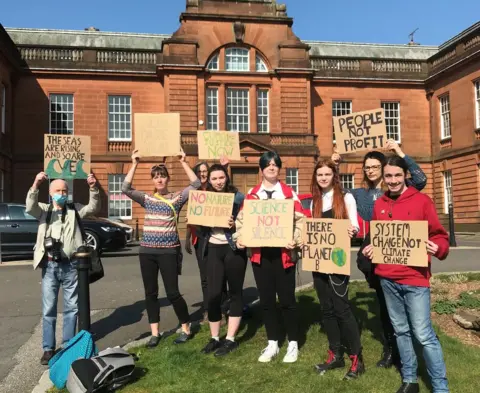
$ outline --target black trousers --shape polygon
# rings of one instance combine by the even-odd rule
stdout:
[[[348,352],[352,355],[356,355],[360,353],[361,347],[359,328],[348,299],[348,287],[349,277],[341,275],[332,275],[313,272],[314,285],[320,302],[324,327],[328,338],[330,350],[336,353],[342,352],[342,341],[348,344]]]
[[[160,271],[168,300],[170,301],[181,324],[188,323],[190,320],[187,303],[179,292],[178,277],[178,253],[170,254],[140,254],[140,266],[145,292],[146,306],[149,323],[158,323],[160,319],[160,308],[158,300],[158,273]]]
[[[295,266],[285,269],[282,262],[280,249],[264,249],[262,251],[261,264],[252,263],[253,271],[260,299],[260,304],[263,311],[263,317],[267,333],[268,340],[273,340],[278,341],[280,337],[280,328],[277,314],[276,303],[276,297],[278,297],[283,316],[286,331],[289,341],[298,341],[298,313],[295,292]]]
[[[202,255],[202,251],[203,247],[200,246],[200,241],[197,241],[194,247],[200,274],[201,286],[203,298],[203,311],[208,311],[208,293],[207,289],[208,285],[207,280],[207,257]]]
[[[243,312],[243,287],[246,269],[247,258],[245,251],[238,250],[234,251],[228,244],[224,245],[218,245],[209,243],[207,257],[208,307],[208,318],[210,322],[219,322],[222,318],[222,312],[221,308],[225,290],[225,282],[229,283],[228,284],[230,300],[229,307],[229,316],[234,317],[241,317]]]

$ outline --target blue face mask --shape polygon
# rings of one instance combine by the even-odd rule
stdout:
[[[67,201],[68,200],[68,196],[60,194],[54,194],[52,197],[52,198],[55,202],[57,204],[60,206],[63,206]]]

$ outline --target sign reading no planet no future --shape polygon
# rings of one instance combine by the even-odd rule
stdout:
[[[351,250],[350,239],[348,235],[349,220],[329,219],[309,219],[304,220],[302,235],[304,245],[302,248],[302,269],[306,271],[311,271],[329,274],[335,274],[350,275],[351,255]]]
[[[338,117],[334,117],[334,130],[338,154],[345,154],[366,151],[383,148],[386,144],[387,139],[386,128],[384,118],[384,110],[382,108],[374,110],[354,113]]]
[[[198,145],[198,151],[199,159],[219,159],[223,157],[227,157],[231,160],[240,160],[239,132],[221,131],[198,131],[197,135]]]
[[[67,180],[76,179],[86,179],[90,173],[91,159],[91,140],[89,136],[60,135],[44,134],[44,171],[50,179],[54,179],[59,178]]]
[[[267,200],[245,200],[244,203],[243,215],[244,219],[241,238],[243,244],[248,247],[286,247],[293,239],[294,209],[294,200],[279,200],[269,199]]]
[[[391,264],[424,267],[428,266],[428,257],[425,243],[428,239],[428,221],[372,221],[370,229],[371,241],[373,248],[373,263],[382,264]]]
[[[235,193],[222,193],[191,190],[189,194],[189,198],[187,212],[187,216],[188,224],[205,226],[206,227],[220,227],[227,228],[229,227],[228,222],[232,214]]]

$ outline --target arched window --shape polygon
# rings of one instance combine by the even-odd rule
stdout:
[[[226,56],[225,63],[226,71],[242,72],[246,71],[247,73],[249,70],[249,50],[245,48],[227,48],[225,54],[226,52],[225,58]]]
[[[268,70],[268,69],[265,63],[260,56],[256,55],[256,71],[259,72],[267,72]]]
[[[217,54],[212,57],[207,66],[207,69],[211,71],[218,70],[219,68],[219,61],[218,54]]]

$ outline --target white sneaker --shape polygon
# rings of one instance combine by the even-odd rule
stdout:
[[[259,362],[264,362],[262,363],[270,362],[274,357],[278,355],[279,351],[278,343],[272,341],[271,343],[270,340],[268,346],[264,349],[262,350],[261,355],[258,359]]]
[[[293,342],[289,342],[289,343],[285,357],[283,358],[283,362],[286,363],[293,363],[297,361],[298,355],[298,343],[295,341],[291,341]]]

